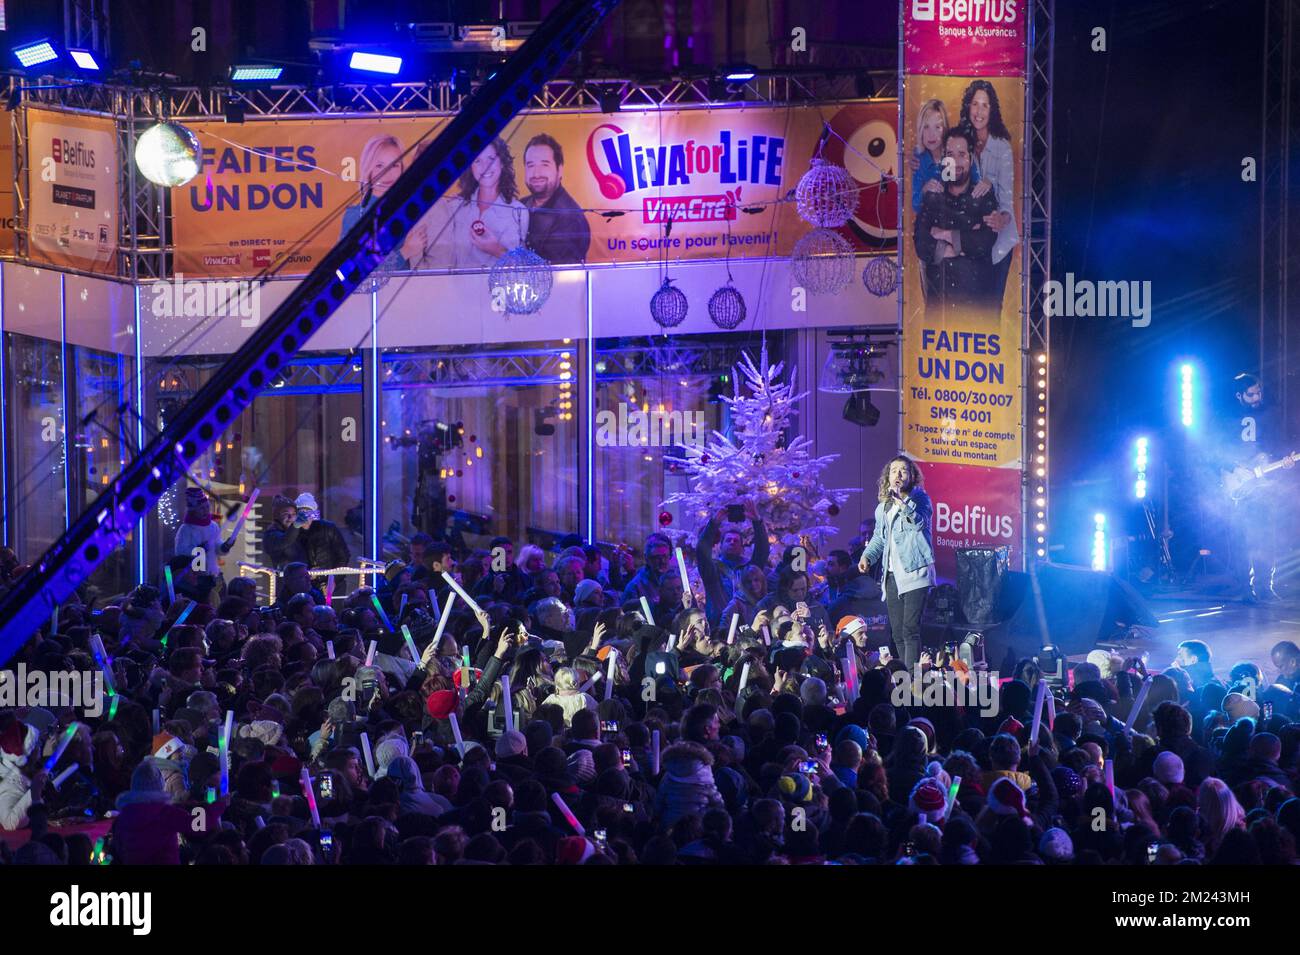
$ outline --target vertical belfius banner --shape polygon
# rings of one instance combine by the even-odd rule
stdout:
[[[1025,79],[1027,21],[1025,0],[901,0],[900,110],[904,176],[901,251],[905,279],[901,306],[903,449],[920,462],[934,507],[933,537],[939,578],[953,580],[958,549],[1010,546],[1013,566],[1021,567],[1022,487],[1022,221]]]

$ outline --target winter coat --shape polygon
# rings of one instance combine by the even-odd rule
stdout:
[[[724,808],[724,801],[715,784],[712,772],[712,756],[705,747],[696,743],[682,742],[669,747],[663,753],[661,762],[664,771],[655,798],[655,813],[662,827],[667,828],[683,817],[692,814],[701,815],[709,808]]]

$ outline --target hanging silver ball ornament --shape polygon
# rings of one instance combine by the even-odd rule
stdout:
[[[181,123],[165,122],[153,125],[142,133],[137,140],[134,152],[134,160],[139,171],[146,179],[157,185],[170,188],[183,186],[197,175],[201,164],[201,146],[195,134]]]
[[[730,283],[718,288],[712,295],[708,303],[708,312],[711,319],[720,329],[733,330],[744,321],[747,311],[746,304],[740,292]]]
[[[550,264],[536,253],[524,246],[520,246],[503,254],[492,267],[489,273],[489,283],[493,310],[502,310],[508,314],[531,314],[537,312],[547,301],[551,292],[554,279]]]
[[[875,256],[869,260],[862,273],[862,279],[866,288],[871,294],[881,297],[890,295],[897,289],[900,278],[900,271],[894,259],[887,256]]]
[[[852,216],[858,201],[857,184],[844,167],[819,158],[812,158],[809,169],[801,178],[795,189],[796,206],[799,216],[807,222],[819,228],[837,228],[846,224]]]
[[[815,229],[801,237],[796,243],[791,254],[791,269],[796,283],[814,295],[837,294],[850,284],[854,270],[854,255],[850,243],[841,235],[828,229]]]
[[[688,310],[688,302],[684,293],[671,284],[672,280],[666,278],[661,287],[650,299],[650,309],[653,320],[661,327],[670,328],[679,325],[684,321]]]

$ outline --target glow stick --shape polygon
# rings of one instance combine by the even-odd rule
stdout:
[[[448,572],[443,571],[442,575],[454,592],[461,597],[476,615],[482,612],[480,607]]]
[[[655,625],[655,620],[650,608],[649,602],[645,596],[640,596],[640,602],[642,609],[647,621],[650,625]]]
[[[365,666],[372,666],[377,649],[377,640],[371,640],[369,644],[367,655],[365,661]]]
[[[70,766],[57,776],[50,781],[57,791],[62,783],[66,781],[79,767],[79,763],[74,762]]]
[[[1151,687],[1152,681],[1152,677],[1148,676],[1144,681],[1139,691],[1134,704],[1128,716],[1125,726],[1125,734],[1132,733],[1138,715],[1144,704]]]
[[[585,830],[564,801],[559,792],[553,792],[552,797],[553,801],[572,829],[580,836],[585,837]]]
[[[739,614],[733,612],[727,640],[728,645],[734,644],[736,632],[739,620]]]
[[[51,617],[51,634],[54,634],[58,632],[58,606],[56,605],[53,609]]]
[[[1031,745],[1037,743],[1041,726],[1047,688],[1047,683],[1045,679],[1040,678],[1038,682],[1034,707],[1031,734],[1028,741]]]
[[[738,706],[740,697],[747,684],[750,670],[750,663],[747,659],[743,665],[741,673],[736,696]]]
[[[1047,710],[1047,717],[1049,730],[1053,730],[1056,717],[1056,713],[1054,699],[1054,695],[1049,691],[1045,699]]]
[[[166,646],[171,630],[182,625],[198,604],[190,602],[182,611],[168,629],[162,638],[161,643]]]
[[[597,680],[601,679],[603,675],[600,671],[596,671],[589,680],[584,683],[579,689],[579,693],[587,693],[594,685]]]
[[[327,640],[326,643],[328,658],[332,660],[336,659],[334,644],[333,640]]]
[[[120,697],[114,693],[111,697],[108,716],[109,722],[115,719]]]
[[[227,710],[223,730],[219,740],[220,793],[223,798],[229,794],[229,753],[230,737],[233,726],[233,711]]]
[[[78,724],[75,721],[69,725],[62,738],[59,745],[56,750],[46,761],[44,768],[45,773],[50,773],[64,753],[77,731]]]
[[[314,827],[320,829],[320,818],[311,779],[310,773],[307,767],[301,768],[300,780],[304,795],[307,800]]]
[[[431,589],[428,593],[434,615],[434,619],[436,623],[441,623],[442,611],[439,604],[436,592]],[[450,596],[454,600],[454,594]]]
[[[693,595],[691,590],[684,557],[681,547],[675,548],[675,554],[683,589],[683,602],[685,607],[689,608],[693,602]]]
[[[265,822],[262,815],[256,816],[254,821],[256,826],[258,830],[265,828]]]
[[[164,567],[164,573],[169,605],[175,602],[175,593],[171,568],[169,564]]]
[[[452,729],[456,747],[463,757],[465,753],[465,745],[456,713],[454,711],[448,714],[448,718]]]
[[[413,663],[418,664],[420,659],[419,655],[408,625],[402,624],[401,630]]]
[[[660,765],[660,730],[654,729],[652,732],[651,749],[650,753],[651,773],[652,777],[659,775]]]
[[[93,634],[90,638],[90,646],[96,662],[100,666],[109,696],[114,698],[116,694],[113,682],[111,668],[101,640],[98,634]]]
[[[400,600],[398,614],[398,620],[403,617],[408,600],[409,595],[407,593],[403,593]]]
[[[617,659],[618,650],[611,647],[608,657],[607,664],[606,684],[604,690],[604,699],[608,700],[612,698],[612,694],[614,689]]]
[[[669,635],[666,648],[666,652],[672,653],[676,645],[676,634],[670,632]]]
[[[230,536],[232,539],[237,537],[244,525],[251,509],[254,505],[260,493],[260,488],[254,488]]]
[[[444,630],[456,597],[454,592],[449,595],[448,602],[443,613],[440,615],[433,641],[435,655],[440,645]]]
[[[468,646],[462,649],[462,660],[463,662],[461,687],[463,691],[467,691],[472,678],[472,674],[470,656]]]
[[[948,792],[947,803],[943,817],[945,821],[949,818],[950,814],[956,803],[958,793],[962,780],[961,776],[954,776]]]
[[[761,629],[764,637],[765,645],[770,646],[771,644],[771,637],[769,628],[767,624],[764,624]]]
[[[1113,801],[1115,792],[1114,775],[1114,765],[1113,760],[1107,759],[1104,763],[1104,773],[1106,786],[1109,790]]]
[[[368,776],[373,779],[376,771],[370,740],[367,731],[360,734],[365,765]]]
[[[394,632],[395,629],[384,610],[377,596],[372,593],[371,597],[373,605],[376,611],[384,625],[389,632]]]
[[[502,672],[500,679],[505,726],[509,730],[513,725],[514,721],[513,716],[513,707],[510,682],[508,675]]]
[[[153,735],[158,735],[160,728],[160,711],[157,707],[152,710],[152,731]]]
[[[332,598],[335,586],[335,578],[333,574],[327,576],[326,590],[324,595],[325,597],[326,606],[332,606]]]

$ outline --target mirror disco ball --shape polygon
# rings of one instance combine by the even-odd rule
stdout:
[[[201,148],[196,135],[182,124],[167,122],[154,125],[145,131],[137,141],[134,153],[136,166],[144,177],[156,185],[171,188],[182,186],[196,176],[200,168]]]
[[[507,314],[532,314],[539,310],[548,300],[553,285],[553,274],[550,264],[536,253],[522,245],[503,254],[489,271],[489,283],[494,302],[501,301]]]

